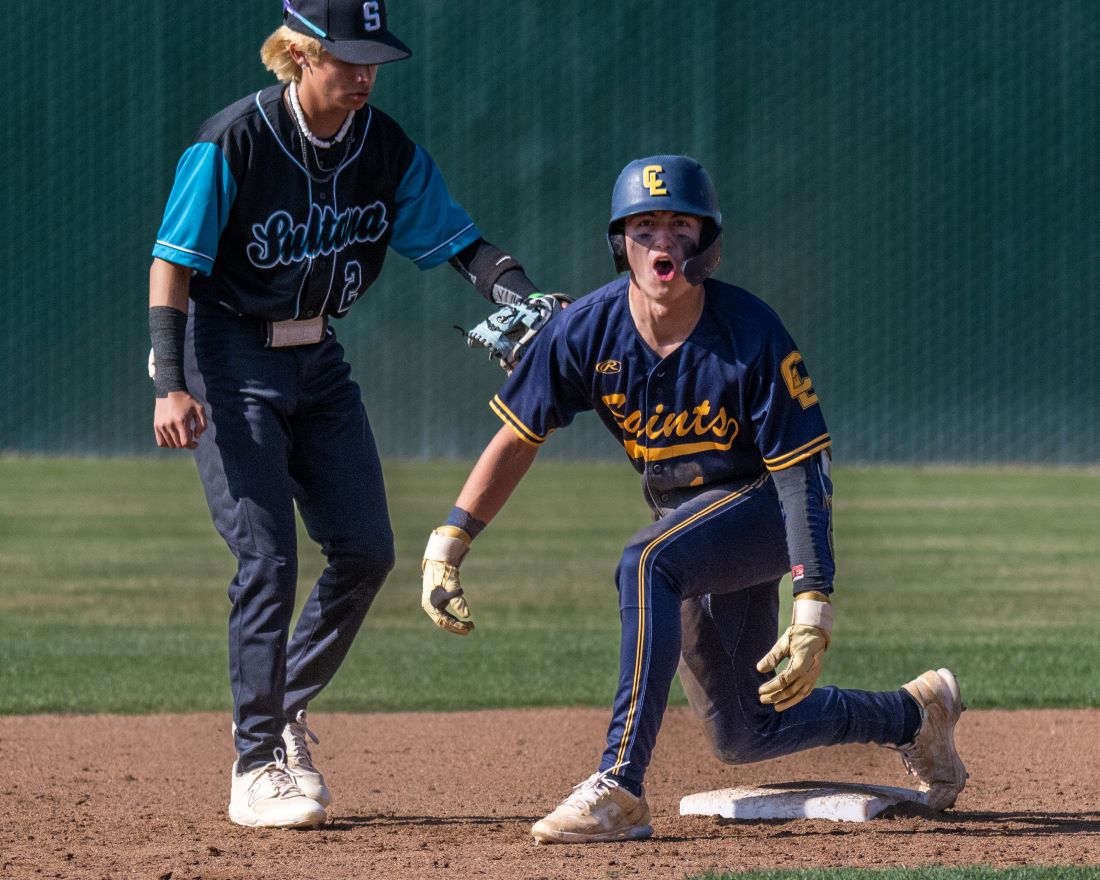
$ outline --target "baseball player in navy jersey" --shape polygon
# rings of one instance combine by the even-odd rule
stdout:
[[[260,55],[281,82],[244,98],[207,120],[181,159],[154,248],[150,279],[150,326],[156,395],[154,431],[159,446],[193,449],[213,522],[239,562],[230,590],[229,656],[236,750],[228,815],[238,824],[266,826],[312,826],[324,821],[331,794],[310,753],[306,707],[339,667],[395,559],[379,459],[358,386],[353,381],[332,324],[367,293],[390,247],[425,270],[448,261],[490,301],[500,304],[522,301],[536,290],[516,260],[485,241],[465,210],[451,198],[434,160],[387,115],[368,103],[379,65],[404,58],[411,52],[389,29],[383,0],[283,0],[283,25],[267,39]],[[291,632],[297,574],[295,506],[328,562]]]
[[[831,635],[834,567],[831,534],[830,436],[803,356],[774,311],[751,293],[709,277],[721,257],[722,219],[713,183],[699,163],[685,156],[655,156],[628,163],[614,187],[608,236],[615,267],[630,272],[571,304],[536,340],[490,405],[504,423],[469,476],[446,525],[433,531],[424,554],[423,606],[444,630],[464,632],[471,616],[457,573],[471,541],[501,508],[551,433],[570,424],[577,413],[593,409],[636,469],[655,521],[628,540],[615,573],[621,620],[620,675],[605,747],[598,769],[531,830],[537,842],[571,843],[641,838],[653,833],[643,783],[676,669],[718,759],[735,764],[771,759],[810,747],[846,743],[876,743],[899,749],[934,809],[952,806],[967,777],[953,740],[962,705],[955,676],[946,669],[927,672],[895,692],[814,688]],[[790,571],[794,587],[793,620],[777,641],[779,579]]]

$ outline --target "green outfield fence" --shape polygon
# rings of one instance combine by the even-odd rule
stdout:
[[[1098,187],[1100,8],[1099,0],[469,0],[390,0],[390,25],[414,50],[414,59],[382,68],[375,100],[434,154],[455,193],[491,240],[516,252],[540,286],[580,294],[612,277],[604,236],[610,188],[626,160],[657,152],[689,152],[712,170],[727,223],[726,257],[717,275],[754,291],[778,309],[798,341],[821,397],[841,461],[1100,462],[1100,191]],[[106,4],[57,0],[5,6],[8,72],[4,106],[2,230],[4,313],[0,334],[0,450],[32,453],[151,454],[151,386],[146,377],[146,283],[149,252],[178,157],[205,116],[271,80],[258,61],[258,45],[281,18],[279,0],[123,0]],[[337,329],[351,355],[384,456],[469,456],[498,425],[485,406],[503,374],[463,347],[453,325],[471,326],[486,309],[447,266],[423,274],[393,254],[381,280]],[[594,457],[622,454],[590,417],[548,444],[549,454]]]

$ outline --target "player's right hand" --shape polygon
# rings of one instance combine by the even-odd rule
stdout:
[[[156,399],[154,419],[154,430],[158,447],[194,449],[207,426],[207,420],[204,407],[186,391],[171,391],[164,397]]]
[[[448,632],[466,636],[474,627],[459,579],[459,567],[470,547],[470,539],[466,532],[456,526],[441,526],[431,533],[422,562],[422,608],[438,626]]]

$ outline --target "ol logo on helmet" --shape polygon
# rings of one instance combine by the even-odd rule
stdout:
[[[648,190],[651,196],[660,196],[669,195],[664,181],[659,175],[663,173],[663,165],[654,164],[643,167],[643,184]]]

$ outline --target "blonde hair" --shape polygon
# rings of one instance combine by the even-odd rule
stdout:
[[[294,46],[310,61],[315,62],[319,61],[324,50],[318,40],[313,37],[295,31],[283,24],[263,42],[260,54],[265,67],[273,72],[281,82],[301,81],[302,70],[291,54],[290,47]]]

